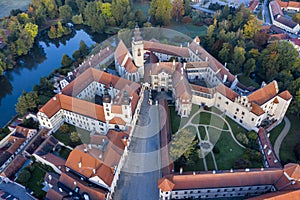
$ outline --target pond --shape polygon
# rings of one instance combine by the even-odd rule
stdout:
[[[41,77],[46,77],[55,69],[59,68],[61,60],[63,54],[67,54],[71,57],[73,52],[79,48],[79,44],[82,39],[88,46],[99,43],[107,38],[107,36],[99,34],[95,35],[90,34],[81,27],[77,28],[77,30],[74,30],[73,34],[56,41],[49,41],[42,37],[39,40],[31,52],[27,55],[21,58],[18,65],[12,70],[5,73],[5,76],[1,77],[0,78],[0,128],[6,125],[10,119],[16,115],[15,108],[18,98],[24,90],[28,92],[32,90],[33,86],[39,83]]]

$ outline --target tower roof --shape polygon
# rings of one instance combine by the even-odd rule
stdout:
[[[141,34],[138,24],[136,24],[134,32],[134,41],[142,41],[143,39],[141,35]]]

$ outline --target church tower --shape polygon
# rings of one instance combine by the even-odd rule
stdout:
[[[137,24],[134,31],[134,35],[132,39],[132,49],[133,59],[135,64],[138,69],[139,72],[142,78],[144,75],[144,46],[143,39],[141,35],[140,29],[139,28]]]

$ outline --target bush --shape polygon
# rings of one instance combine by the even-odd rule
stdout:
[[[181,21],[183,22],[181,23],[191,23],[192,22],[192,18],[190,16],[186,16],[184,17],[183,17]]]
[[[214,146],[213,151],[213,153],[217,154],[220,153],[220,149],[216,146]]]
[[[74,15],[72,18],[72,22],[75,24],[82,24],[83,23],[83,19],[81,14],[79,15]]]
[[[300,143],[298,143],[294,146],[293,151],[298,161],[299,159],[300,161]]]
[[[18,176],[17,181],[24,184],[24,183],[26,184],[29,180],[31,178],[31,174],[28,170],[24,169]]]
[[[241,133],[238,133],[236,137],[238,141],[245,145],[248,145],[249,141],[245,134]]]
[[[248,160],[243,158],[239,158],[241,159],[236,160],[234,164],[234,168],[237,169],[251,168],[252,166],[251,162]]]
[[[252,131],[250,131],[250,133],[249,131],[247,135],[249,139],[253,140],[257,140],[258,135],[257,134],[256,132]]]

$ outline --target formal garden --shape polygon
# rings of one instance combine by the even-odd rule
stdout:
[[[249,132],[215,108],[201,108],[197,105],[193,105],[190,117],[186,118],[180,118],[177,114],[173,105],[169,105],[171,120],[172,135],[173,137],[170,147],[171,157],[179,158],[175,162],[175,171],[179,171],[182,166],[185,171],[204,171],[233,169],[246,168],[258,168],[263,167],[263,160],[262,156],[258,150],[259,148],[257,142],[257,134],[252,131]],[[182,145],[184,150],[180,152],[174,150],[175,146],[177,148]]]

